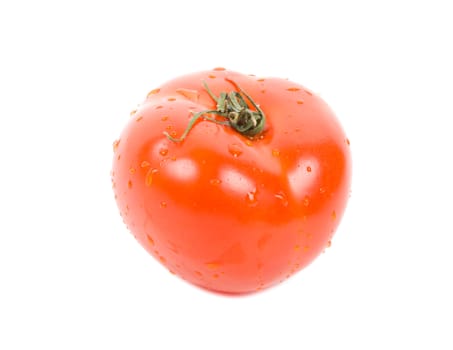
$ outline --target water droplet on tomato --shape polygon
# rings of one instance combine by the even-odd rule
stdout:
[[[166,208],[167,207],[167,203],[165,201],[161,201],[160,203],[160,207],[162,208]]]
[[[304,104],[304,101],[302,100],[297,100],[296,103],[300,105]]]
[[[151,164],[147,161],[145,160],[141,162],[141,167],[144,168],[151,166],[149,165]]]
[[[159,154],[162,156],[166,156],[168,153],[168,149],[166,148],[162,148],[159,150]]]
[[[257,204],[257,192],[255,191],[251,191],[247,193],[245,199],[249,206],[256,206]]]
[[[169,117],[167,116],[162,116],[161,119],[161,121],[167,121]]]
[[[207,76],[211,79],[215,79],[216,77],[216,76],[212,74]]]
[[[168,99],[167,97],[167,101],[172,102],[176,101],[176,98],[172,97],[169,97]]]
[[[228,149],[229,153],[235,157],[239,157],[243,152],[243,150],[241,146],[239,144],[233,143],[228,146]]]
[[[148,93],[147,97],[151,97],[149,96],[156,94],[160,92],[160,88],[157,88],[152,90]]]
[[[195,102],[198,101],[199,96],[199,92],[196,90],[183,88],[179,88],[175,90],[176,92],[190,100]]]
[[[127,184],[128,189],[131,189],[133,185],[133,184],[131,180],[129,180]]]
[[[155,246],[153,245],[155,244],[153,238],[149,235],[148,234],[146,235],[147,241],[151,246]]]
[[[221,263],[215,262],[209,262],[205,264],[208,269],[215,269],[219,268],[220,264]]]
[[[221,180],[219,179],[211,179],[210,182],[211,185],[219,185],[221,184]]]
[[[143,116],[140,116],[136,118],[135,121],[138,122],[142,120],[143,118]]]
[[[132,167],[129,169],[129,173],[131,174],[135,174],[136,170],[136,169]]]
[[[285,90],[293,92],[298,91],[302,90],[301,89],[297,87],[292,87],[288,88]]]
[[[116,140],[113,142],[113,152],[116,152],[120,144],[120,139]]]
[[[152,168],[154,169],[149,169],[147,173],[145,179],[145,183],[147,187],[151,186],[153,182],[153,178],[154,176],[158,171],[159,170]]]
[[[159,260],[163,263],[166,263],[166,258],[163,256],[159,256]]]
[[[311,172],[312,170],[311,166],[307,166],[306,169],[307,172]]]
[[[326,188],[324,187],[320,187],[319,192],[322,194],[326,193]]]
[[[280,155],[280,151],[277,149],[272,149],[272,155],[275,157],[279,157]]]
[[[279,199],[283,206],[286,207],[287,207],[289,203],[286,195],[284,192],[278,192],[278,193],[274,195],[277,199]]]
[[[333,211],[332,211],[331,215],[331,219],[334,220],[336,219],[337,215],[335,210]]]
[[[309,196],[305,196],[303,200],[303,205],[307,207],[308,205],[309,207],[310,202],[310,198]]]

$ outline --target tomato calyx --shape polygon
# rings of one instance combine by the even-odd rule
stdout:
[[[181,142],[185,139],[196,122],[201,119],[213,122],[220,125],[228,126],[243,135],[249,137],[253,137],[260,133],[264,128],[265,122],[265,117],[264,113],[259,106],[254,101],[237,83],[232,80],[224,78],[236,87],[238,91],[222,92],[217,98],[204,80],[203,84],[210,97],[216,102],[216,109],[198,112],[194,114],[182,135],[178,138],[173,137],[166,132],[164,133],[168,139],[174,142]],[[243,96],[247,99],[254,109],[251,109]],[[208,116],[210,114],[223,118],[225,119],[218,119],[214,117]]]

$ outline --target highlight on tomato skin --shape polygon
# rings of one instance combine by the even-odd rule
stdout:
[[[172,273],[197,286],[214,292],[238,294],[260,291],[282,282],[307,266],[329,247],[346,208],[351,180],[351,159],[349,141],[335,114],[321,98],[300,84],[285,79],[257,77],[219,68],[178,77],[152,89],[138,108],[134,110],[119,137],[113,145],[112,185],[118,207],[125,224],[138,241],[155,259]]]

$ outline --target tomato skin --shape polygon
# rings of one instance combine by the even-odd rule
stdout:
[[[324,101],[302,86],[284,79],[270,78],[263,79],[222,69],[216,69],[179,77],[166,83],[149,93],[146,99],[132,115],[120,137],[114,144],[112,179],[116,200],[125,223],[143,247],[173,273],[194,284],[210,290],[228,293],[248,293],[269,287],[284,280],[309,264],[328,246],[344,212],[349,194],[351,174],[351,159],[348,140],[336,117]],[[194,113],[206,110],[216,110],[216,104],[203,86],[203,80],[217,97],[222,92],[238,91],[226,78],[232,80],[253,98],[266,115],[265,131],[251,139],[242,135],[228,126],[220,125],[208,120],[198,120],[182,142],[171,141],[164,133],[177,137],[183,133]]]

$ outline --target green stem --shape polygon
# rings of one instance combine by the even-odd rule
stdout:
[[[254,101],[237,83],[230,79],[225,78],[225,80],[233,84],[238,91],[232,91],[228,93],[223,92],[217,97],[212,92],[207,84],[203,80],[203,84],[208,94],[216,103],[216,110],[209,110],[198,112],[194,114],[182,135],[178,138],[174,138],[166,132],[164,133],[168,139],[174,142],[182,142],[187,136],[197,121],[201,118],[221,125],[225,125],[230,127],[244,136],[252,137],[257,135],[264,129],[265,121],[265,117],[264,113],[261,109]],[[225,121],[206,116],[206,114],[213,114],[225,118]],[[254,109],[250,109],[249,106],[243,96],[250,102]]]

